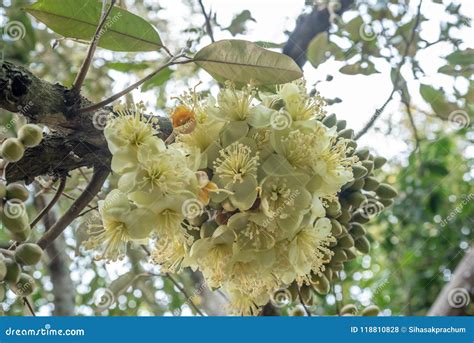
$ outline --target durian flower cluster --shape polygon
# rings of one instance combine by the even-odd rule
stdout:
[[[179,98],[180,103],[171,114],[174,132],[165,142],[159,138],[153,120],[144,115],[141,108],[116,110],[119,114],[111,119],[105,129],[105,135],[112,155],[112,171],[119,175],[118,188],[110,193],[99,205],[104,224],[90,229],[91,237],[86,244],[88,248],[103,247],[101,257],[111,261],[123,257],[128,242],[156,244],[151,259],[168,272],[177,272],[185,266],[202,272],[209,288],[222,288],[229,296],[234,313],[254,315],[269,301],[276,290],[292,285],[311,285],[323,272],[333,253],[330,248],[336,240],[331,233],[332,223],[326,212],[329,205],[337,201],[342,187],[354,180],[353,168],[360,165],[350,140],[338,134],[336,127],[330,128],[322,123],[325,116],[324,101],[319,95],[308,96],[303,80],[278,86],[276,93],[266,93],[249,86],[238,89],[228,82],[217,96],[200,99],[194,91]]]

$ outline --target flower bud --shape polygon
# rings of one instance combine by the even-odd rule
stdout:
[[[344,129],[345,129],[347,122],[344,120],[339,120],[341,121],[337,121],[336,128],[338,132]]]
[[[353,214],[352,219],[353,222],[357,222],[363,224],[364,224],[370,221],[369,220],[368,216],[364,215],[359,211],[358,211]]]
[[[383,183],[379,185],[379,186],[375,191],[378,196],[383,199],[391,199],[397,196],[398,193],[397,192],[393,187],[387,184]]]
[[[31,233],[31,229],[28,227],[23,230],[18,232],[11,232],[9,233],[12,240],[16,241],[17,242],[25,242],[29,237]]]
[[[27,296],[33,293],[35,289],[35,280],[29,275],[25,273],[21,273],[19,276],[19,281],[15,284],[14,289],[15,293],[20,296]]]
[[[371,152],[367,149],[362,149],[356,152],[356,156],[362,161],[367,159],[370,153]]]
[[[18,137],[22,144],[26,147],[33,147],[39,144],[43,138],[43,134],[42,130],[38,125],[30,124],[26,124],[19,129],[18,133]]]
[[[351,227],[350,231],[349,231],[352,236],[352,237],[357,238],[366,235],[366,231],[363,226],[360,223],[354,222],[352,224],[351,222]]]
[[[374,159],[374,168],[377,169],[381,168],[387,161],[387,159],[383,157],[379,156]]]
[[[363,189],[367,191],[373,191],[378,188],[379,184],[380,184],[378,180],[375,178],[370,176],[364,179],[364,184]]]
[[[29,196],[29,192],[27,188],[23,185],[19,183],[12,183],[7,185],[6,190],[6,198],[9,199],[17,199],[21,201],[25,201],[27,200]]]
[[[387,208],[393,205],[394,201],[393,199],[378,199],[379,202],[383,204],[384,208]]]
[[[364,195],[360,192],[353,192],[347,194],[346,197],[349,202],[353,207],[354,208],[358,208],[363,202],[367,200],[366,196]]]
[[[318,293],[323,295],[328,293],[330,289],[330,283],[328,279],[327,279],[325,275],[319,275],[311,278],[311,282],[314,288]]]
[[[5,281],[9,282],[14,284],[18,282],[20,278],[21,269],[20,265],[11,259],[9,258],[8,258],[4,260],[5,263],[7,268],[7,272],[4,278]]]
[[[352,249],[346,249],[344,250],[347,256],[347,260],[352,260],[356,258],[357,257],[355,253]]]
[[[342,234],[343,230],[342,226],[341,225],[338,220],[332,219],[331,218],[331,223],[332,227],[331,232],[334,237],[337,237]]]
[[[332,201],[328,203],[328,207],[326,209],[326,213],[329,217],[336,218],[341,215],[341,208],[340,203],[336,200],[337,201]]]
[[[353,191],[357,191],[361,190],[364,185],[364,179],[362,178],[355,180],[352,185],[348,188],[348,190]]]
[[[326,127],[330,128],[336,125],[337,119],[335,114],[334,113],[330,115],[325,117],[322,121],[322,122]]]
[[[365,236],[361,236],[355,240],[355,248],[360,252],[366,254],[368,254],[370,250],[370,243],[366,237]]]
[[[371,174],[374,168],[374,164],[373,162],[369,160],[364,160],[366,161],[362,161],[362,165],[367,169],[367,174]]]
[[[373,305],[366,307],[365,309],[361,311],[361,315],[364,316],[376,316],[379,314],[380,310],[377,306]]]
[[[2,143],[1,148],[1,153],[0,153],[3,158],[9,162],[16,162],[20,160],[23,156],[24,154],[24,147],[22,143],[16,138],[8,138]]]
[[[363,178],[363,177],[367,175],[368,172],[366,168],[360,165],[353,165],[352,167],[353,171],[353,175],[355,179]]]
[[[341,308],[340,313],[341,315],[346,314],[350,314],[355,315],[357,312],[357,307],[353,304],[347,304]]]
[[[338,239],[338,246],[344,248],[350,248],[354,246],[354,240],[350,235],[346,235],[341,237]]]
[[[336,262],[343,262],[347,261],[347,255],[343,249],[337,249],[334,251],[334,255],[332,259]]]
[[[38,263],[42,257],[43,251],[39,245],[32,243],[24,243],[19,246],[15,251],[14,257],[16,262],[22,265],[34,265]]]
[[[339,132],[338,136],[347,139],[353,139],[354,137],[354,131],[351,129],[344,129]]]

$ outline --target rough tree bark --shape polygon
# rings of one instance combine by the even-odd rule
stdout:
[[[466,315],[466,308],[474,298],[474,247],[472,245],[456,268],[450,282],[446,284],[427,314],[429,316],[455,316]]]

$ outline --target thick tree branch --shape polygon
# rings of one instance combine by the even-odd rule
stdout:
[[[296,22],[296,26],[283,49],[283,53],[292,58],[301,68],[307,62],[306,52],[309,44],[316,35],[329,29],[330,25],[330,14],[328,10],[315,7],[311,13],[300,15]],[[335,12],[340,15],[354,3],[354,0],[341,0],[341,7]]]
[[[474,247],[471,247],[458,265],[454,272],[450,282],[445,285],[438,297],[430,309],[427,315],[430,316],[453,316],[466,315],[465,311],[467,307],[474,298]]]
[[[37,244],[44,249],[50,245],[66,228],[82,211],[97,194],[99,192],[109,173],[109,169],[106,167],[95,167],[92,179],[84,191],[64,214],[39,240]]]

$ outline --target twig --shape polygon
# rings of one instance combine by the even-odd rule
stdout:
[[[180,285],[179,284],[169,273],[165,273],[165,276],[169,278],[174,285],[179,289],[181,293],[185,296],[186,300],[190,305],[200,316],[204,316],[204,315],[194,303],[191,298],[187,293],[185,289]]]
[[[46,213],[48,213],[60,198],[65,188],[66,184],[66,176],[62,176],[60,180],[60,183],[54,196],[48,204],[34,219],[31,223],[30,226],[32,228],[37,224]]]
[[[300,302],[302,305],[307,315],[307,316],[311,317],[312,315],[304,301],[299,287],[297,288],[298,292],[298,295]]]
[[[142,79],[114,95],[98,103],[88,106],[81,108],[77,111],[78,114],[81,113],[94,111],[103,107],[113,102],[136,88],[152,78],[160,72],[171,65],[182,64],[193,62],[193,60],[191,59],[184,61],[175,61],[181,57],[185,56],[181,54],[171,58],[157,69]]]
[[[201,316],[205,316],[204,315],[194,303],[191,298],[187,293],[185,289],[168,273],[165,273],[164,276],[168,277],[173,284],[178,288],[181,293],[185,296],[186,300],[195,311],[197,313]],[[149,257],[151,254],[147,247],[145,245],[141,245],[142,248]],[[150,273],[150,275],[155,275],[155,274]],[[163,276],[161,275],[157,275],[158,276]]]
[[[401,69],[404,64],[409,52],[411,46],[414,40],[416,33],[416,31],[420,21],[421,11],[421,7],[423,0],[420,0],[417,10],[417,13],[414,26],[413,27],[410,38],[406,43],[406,46],[400,62],[397,67],[396,72],[395,78],[393,82],[394,87],[388,98],[382,106],[378,108],[366,124],[355,136],[355,140],[357,140],[365,134],[366,134],[383,112],[388,103],[391,101],[395,93],[399,88],[398,83],[400,79],[401,73]]]
[[[73,94],[79,94],[81,88],[86,76],[92,61],[95,52],[101,36],[101,32],[106,22],[107,18],[115,4],[116,0],[112,0],[109,8],[105,11],[107,0],[103,0],[103,4],[101,17],[92,41],[89,46],[88,52],[79,72],[77,75],[71,90]]]
[[[199,0],[199,3],[201,8],[202,14],[203,14],[205,18],[206,30],[212,42],[214,43],[215,41],[212,28],[210,16],[211,12],[207,13],[203,4],[202,0]]]
[[[86,214],[94,210],[98,210],[98,206],[93,206],[95,207],[92,207],[84,211],[77,216],[79,217],[84,216]]]
[[[27,297],[23,297],[22,299],[23,299],[24,304],[28,309],[30,311],[31,315],[35,317],[36,315],[34,309],[32,305]]]
[[[109,173],[108,168],[100,167],[96,167],[90,182],[84,191],[76,200],[59,220],[41,237],[37,243],[40,247],[44,249],[60,235],[66,228],[81,212],[97,194],[99,192]]]
[[[5,255],[12,256],[14,255],[14,251],[13,251],[9,249],[0,248],[0,253],[1,253]]]

